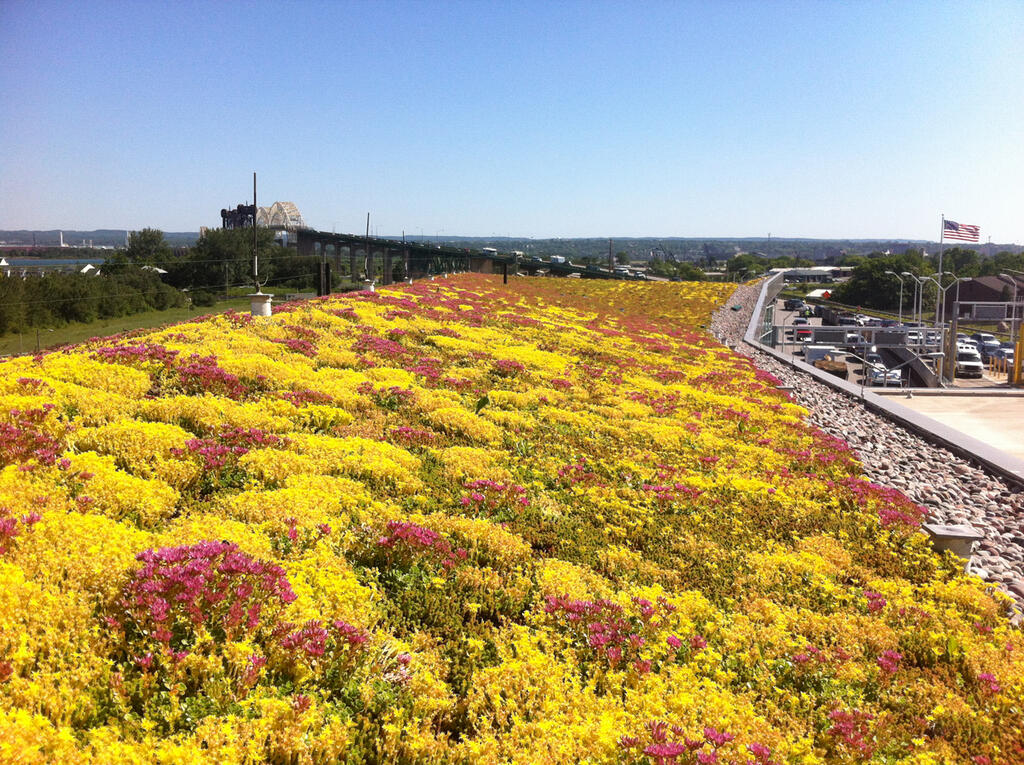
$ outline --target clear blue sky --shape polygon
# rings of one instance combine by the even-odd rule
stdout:
[[[219,224],[219,209],[250,200],[252,171],[259,173],[259,202],[293,201],[312,227],[361,232],[369,210],[373,229],[384,234],[556,236],[773,236],[937,239],[941,216],[982,226],[982,240],[1024,243],[1024,1],[1007,2],[490,2],[55,2],[0,0],[0,228],[157,228],[182,232]]]

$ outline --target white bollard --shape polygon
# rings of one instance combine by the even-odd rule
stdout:
[[[255,317],[268,317],[272,315],[272,308],[271,306],[273,295],[260,292],[249,295],[251,308],[251,315]]]

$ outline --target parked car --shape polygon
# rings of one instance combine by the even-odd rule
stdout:
[[[795,331],[795,337],[798,342],[808,342],[813,340],[814,333],[810,326],[798,326]]]
[[[882,358],[878,353],[870,352],[863,357],[867,363],[865,371],[865,380],[868,384],[875,385],[896,385],[898,386],[902,384],[902,371],[898,369],[888,369],[885,364]]]
[[[980,354],[976,351],[964,345],[958,345],[955,368],[955,376],[960,377],[975,377],[979,378],[983,376],[984,368]]]
[[[802,326],[809,325],[809,320],[805,317],[799,316],[792,319],[792,326]]]
[[[1009,364],[1013,365],[1015,357],[1015,349],[1012,347],[1009,348],[1002,346],[992,351],[991,358],[998,360],[1004,360]]]
[[[988,362],[994,352],[1001,347],[998,340],[993,338],[989,340],[982,340],[977,342],[978,349],[983,361]]]
[[[796,310],[803,310],[805,307],[804,300],[797,298],[789,298],[784,301],[784,306],[785,310],[793,311]]]

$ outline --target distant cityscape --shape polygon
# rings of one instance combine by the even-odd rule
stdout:
[[[615,253],[624,252],[631,262],[658,259],[682,262],[724,261],[742,252],[767,257],[797,257],[825,264],[834,263],[846,255],[886,252],[896,255],[911,250],[938,251],[938,242],[917,240],[869,239],[750,238],[708,237],[623,237],[610,240]],[[46,257],[54,257],[53,248],[67,251],[68,257],[82,257],[76,250],[116,250],[125,248],[130,231],[124,229],[56,230],[0,230],[0,251],[18,250],[29,256],[32,250],[46,250]],[[509,236],[487,237],[406,235],[409,242],[426,242],[474,249],[493,248],[508,252],[517,250],[532,254],[552,255],[579,258],[607,256],[609,238],[551,238],[537,239]],[[996,243],[965,244],[959,241],[955,246],[976,251],[989,257],[999,252],[1021,253],[1024,245]],[[173,249],[192,247],[199,239],[203,231],[190,232],[164,232],[165,241]],[[402,239],[401,233],[389,238]]]

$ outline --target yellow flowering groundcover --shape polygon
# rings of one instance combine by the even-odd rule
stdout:
[[[847,446],[810,427],[778,382],[704,332],[712,310],[729,296],[729,285],[616,283],[465,276],[280,306],[269,320],[231,314],[2,362],[0,380],[0,762],[30,763],[592,762],[597,763],[1011,763],[1024,761],[1024,640],[1007,622],[1008,602],[931,549],[919,530],[923,511],[897,492],[867,483]]]

